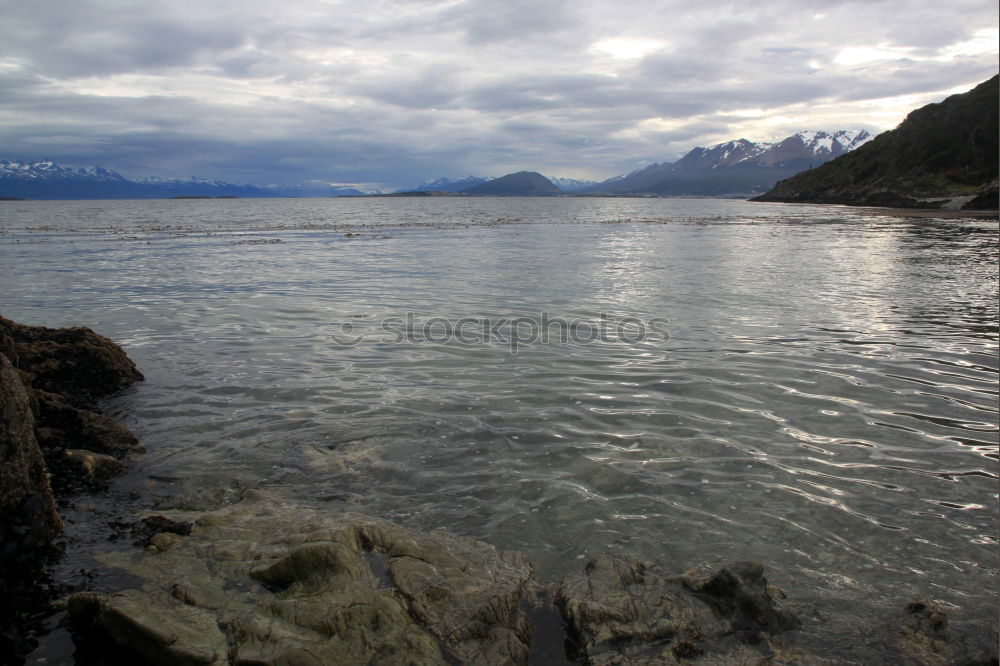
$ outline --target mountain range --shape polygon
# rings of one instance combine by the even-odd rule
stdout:
[[[765,192],[778,181],[847,153],[874,138],[865,130],[840,132],[803,131],[775,143],[756,143],[742,138],[706,148],[697,146],[675,162],[656,163],[601,182],[541,176],[535,172],[524,171],[494,179],[470,175],[460,179],[439,178],[399,192],[441,192],[471,195],[548,196],[564,194],[652,196],[748,196]],[[356,196],[373,193],[352,188],[319,183],[273,187],[263,187],[196,178],[132,180],[102,167],[70,168],[45,160],[31,163],[0,160],[0,196],[37,199],[74,199],[204,197],[311,197]]]
[[[162,179],[154,177],[141,180],[129,179],[116,172],[101,167],[75,168],[61,166],[50,160],[36,162],[0,161],[0,197],[11,198],[48,199],[142,199],[184,197],[285,197],[356,196],[367,194],[357,189],[317,183],[272,187],[261,187],[192,177],[187,179]]]
[[[887,206],[912,208],[961,207],[971,209],[996,209],[998,205],[998,174],[1000,115],[998,76],[994,76],[968,92],[950,96],[941,102],[927,105],[911,112],[896,129],[884,133],[854,151],[828,162],[821,167],[800,173],[781,182],[757,200],[765,201]]]
[[[740,138],[707,148],[694,148],[676,162],[657,163],[607,180],[584,189],[585,193],[673,196],[743,196],[767,191],[778,181],[847,153],[870,141],[874,137],[865,130],[852,131],[842,130],[831,133],[820,131],[802,131],[775,143],[759,143]]]

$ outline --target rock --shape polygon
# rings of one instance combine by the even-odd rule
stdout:
[[[31,386],[38,390],[60,394],[71,404],[78,407],[91,407],[95,400],[115,393],[142,379],[142,375],[120,347],[110,340],[84,327],[57,329],[21,325],[0,316],[0,338],[6,339],[0,346],[14,353],[11,362],[28,375]]]
[[[0,350],[7,354],[29,391],[29,396],[35,417],[35,438],[45,457],[55,491],[60,494],[105,483],[113,471],[122,469],[107,460],[107,456],[122,459],[130,453],[143,450],[136,437],[120,424],[92,409],[96,400],[114,393],[143,378],[122,349],[109,340],[86,328],[53,329],[25,326],[0,317]]]
[[[899,652],[897,662],[904,666],[943,666],[957,664],[975,665],[982,664],[996,664],[998,659],[996,635],[988,636],[977,630],[969,632],[952,630],[945,612],[937,604],[927,600],[911,602],[897,623],[899,638],[897,646]]]
[[[43,391],[36,391],[39,419],[39,443],[51,448],[64,448],[85,449],[98,453],[120,457],[145,450],[134,435],[118,422],[99,413],[74,407],[69,404],[60,396]]]
[[[756,663],[775,654],[776,647],[769,644],[770,635],[798,626],[797,620],[768,589],[761,564],[739,563],[717,570],[701,568],[680,576],[670,576],[657,572],[654,565],[625,557],[599,557],[589,561],[582,573],[569,576],[558,589],[557,600],[584,662],[593,666],[639,664],[675,664],[693,660],[721,664]],[[801,655],[797,663],[819,663]]]
[[[976,196],[962,206],[962,210],[997,210],[1000,206],[1000,188],[998,188],[998,184],[995,182],[982,188]]]
[[[779,603],[784,594],[769,585],[763,574],[763,565],[755,562],[737,562],[717,570],[706,566],[698,567],[677,578],[686,588],[702,596],[720,613],[729,619],[735,632],[764,632],[775,634],[788,630],[801,628],[801,621]]]
[[[16,659],[33,649],[31,629],[39,611],[39,595],[33,588],[42,576],[42,567],[47,555],[55,550],[51,541],[61,532],[62,524],[56,511],[43,456],[35,440],[33,415],[31,411],[29,394],[15,368],[5,355],[0,354],[0,656],[3,663],[21,663]]]
[[[84,593],[73,596],[67,609],[81,640],[95,632],[153,662],[163,664],[401,664],[523,664],[530,658],[530,627],[520,605],[530,596],[531,566],[520,554],[498,551],[487,544],[439,532],[421,535],[386,521],[357,514],[328,514],[282,504],[249,490],[238,504],[197,517],[189,537],[155,535],[155,553],[111,553],[102,559],[142,579],[142,587],[111,595]]]
[[[37,556],[37,551],[44,548],[60,532],[62,525],[56,511],[44,460],[34,435],[34,418],[30,408],[29,395],[13,365],[6,356],[0,354],[0,545],[0,565],[5,569],[15,563],[31,563]]]
[[[90,451],[68,449],[63,452],[63,465],[74,470],[73,475],[84,483],[92,485],[100,485],[121,472],[124,466],[122,462],[111,456]]]

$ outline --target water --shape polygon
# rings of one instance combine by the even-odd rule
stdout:
[[[52,326],[87,325],[123,345],[148,379],[107,404],[148,447],[106,497],[82,498],[69,513],[71,537],[101,532],[102,511],[218,507],[252,486],[312,507],[359,508],[419,529],[443,528],[528,554],[542,582],[555,582],[589,556],[623,552],[682,570],[697,563],[757,558],[790,597],[842,613],[846,627],[889,616],[912,598],[935,598],[960,619],[996,626],[998,551],[998,228],[995,220],[883,217],[852,209],[702,200],[450,198],[97,202],[5,202],[0,209],[0,314],[24,323]],[[83,545],[68,555],[68,572],[88,556]],[[532,327],[548,322],[549,340],[531,340]]]

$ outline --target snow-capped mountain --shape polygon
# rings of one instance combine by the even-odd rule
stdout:
[[[831,132],[806,130],[792,135],[775,143],[749,141],[743,138],[720,143],[710,147],[696,147],[675,162],[656,163],[604,181],[585,190],[591,193],[619,193],[671,195],[735,196],[766,191],[778,181],[799,172],[833,159],[862,145],[875,137],[865,130],[842,130]]]
[[[593,181],[569,178],[564,178],[547,176],[548,180],[551,182],[564,192],[577,192],[597,184],[597,182]]]
[[[125,178],[119,174],[99,166],[75,169],[68,167],[63,167],[50,160],[44,160],[36,162],[0,161],[0,179],[19,180],[31,182],[46,181],[87,180],[98,182],[126,182]]]
[[[339,186],[298,185],[265,188],[191,176],[185,179],[167,179],[152,177],[141,180],[129,179],[116,172],[98,166],[83,168],[63,167],[50,160],[36,162],[0,161],[0,196],[36,199],[115,199],[134,198],[139,199],[181,197],[263,197],[364,195],[357,189]]]
[[[400,190],[397,192],[426,192],[430,191],[451,192],[456,193],[493,180],[493,178],[473,175],[469,175],[462,178],[455,179],[444,177],[429,181],[426,181],[414,188]]]
[[[874,136],[865,130],[848,131],[842,130],[832,133],[822,131],[802,131],[788,137],[777,143],[773,144],[754,162],[762,166],[772,166],[789,163],[794,160],[804,160],[813,165],[818,165],[853,150],[874,138]]]

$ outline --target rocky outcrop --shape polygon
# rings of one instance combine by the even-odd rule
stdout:
[[[568,577],[558,591],[557,600],[585,663],[595,666],[685,663],[690,660],[721,664],[754,663],[776,653],[778,648],[770,642],[776,634],[801,626],[796,616],[782,605],[783,593],[766,583],[760,563],[739,563],[718,569],[702,567],[674,577],[658,570],[655,565],[625,557],[601,557],[589,561],[582,573]]]
[[[120,347],[110,340],[85,327],[54,329],[21,325],[0,316],[0,352],[5,353],[18,369],[22,371],[34,389],[60,395],[69,404],[82,408],[93,407],[96,400],[115,393],[144,378]]]
[[[22,325],[0,317],[0,352],[7,355],[29,390],[34,418],[35,436],[44,456],[56,493],[102,484],[122,466],[109,459],[120,460],[130,453],[142,450],[137,438],[119,423],[96,411],[96,401],[121,390],[144,378],[122,349],[112,341],[84,327],[57,329]]]
[[[997,210],[1000,206],[1000,188],[995,180],[993,183],[985,186],[969,201],[962,206],[962,210]]]
[[[80,593],[70,598],[67,608],[77,634],[157,664],[195,664],[316,665],[339,663],[364,664],[521,664],[529,661],[530,627],[521,606],[528,598],[532,567],[520,554],[499,551],[487,544],[439,532],[420,535],[383,520],[355,514],[330,515],[283,504],[250,490],[238,504],[195,518],[189,537],[162,531],[147,539],[147,553],[135,559],[131,553],[105,556],[106,562],[138,577],[142,585],[114,594]]]
[[[133,543],[145,550],[121,550],[97,556],[104,564],[119,571],[114,578],[134,581],[128,588],[112,593],[85,591],[71,596],[66,606],[80,655],[95,654],[95,663],[151,663],[165,665],[321,666],[327,664],[476,664],[582,663],[591,666],[632,666],[766,664],[987,664],[996,659],[996,633],[979,626],[950,626],[942,609],[928,601],[911,603],[905,611],[861,627],[830,624],[828,611],[789,602],[778,588],[769,583],[760,564],[742,561],[724,566],[700,566],[675,576],[656,564],[625,557],[596,557],[559,584],[543,589],[534,582],[532,568],[522,555],[442,532],[418,533],[379,518],[353,513],[321,512],[282,502],[255,491],[246,491],[238,503],[210,513],[184,512],[150,516],[130,527]],[[832,625],[845,635],[830,635]]]
[[[56,511],[43,457],[35,437],[34,417],[31,411],[29,394],[13,365],[4,354],[0,354],[0,568],[6,569],[36,561],[38,554],[60,532],[62,525]]]
[[[51,543],[63,527],[56,511],[43,456],[35,438],[34,418],[30,406],[30,391],[23,385],[20,375],[5,355],[0,354],[0,662],[7,663],[5,656],[24,654],[31,649],[28,631],[24,630],[36,608],[29,602],[40,570],[40,565],[53,550]]]

